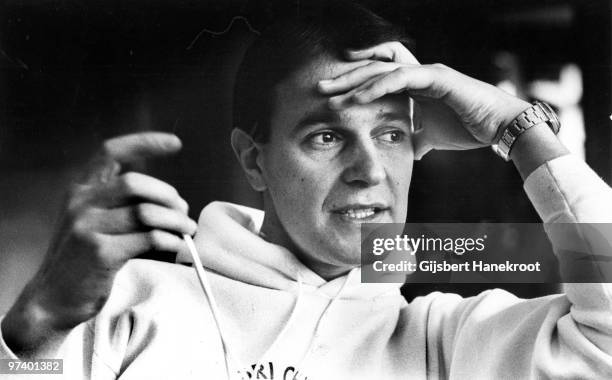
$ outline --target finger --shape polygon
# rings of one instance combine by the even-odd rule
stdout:
[[[108,234],[123,234],[144,231],[154,229],[160,229],[179,234],[186,234],[193,235],[197,228],[197,223],[181,212],[151,203],[142,203],[134,206],[109,209],[97,209],[90,214],[92,228],[101,233]]]
[[[141,254],[152,250],[176,252],[186,248],[183,240],[178,236],[166,231],[156,229],[146,232],[117,235],[100,235],[100,239],[103,240],[103,245],[105,248],[103,255],[119,260],[125,261]]]
[[[443,86],[444,81],[441,75],[437,74],[437,69],[431,66],[411,65],[403,65],[386,74],[382,74],[371,79],[354,89],[344,94],[330,98],[329,102],[331,109],[345,107],[351,104],[366,104],[386,95],[404,91],[408,91],[411,96],[423,96],[429,98],[439,99],[445,95],[448,91]]]
[[[351,106],[355,103],[354,98],[355,94],[380,79],[383,75],[381,75],[371,78],[356,88],[343,94],[337,95],[329,98],[328,103],[329,107],[336,110]]]
[[[184,213],[188,212],[188,205],[186,201],[182,199],[175,188],[167,183],[153,177],[143,174],[135,172],[128,172],[117,177],[107,184],[95,188],[89,195],[89,197],[93,204],[106,208],[111,208],[129,205],[135,203],[152,203],[171,208]]]
[[[353,101],[358,104],[367,104],[386,95],[407,90],[408,79],[404,71],[400,69],[397,69],[386,75],[382,75],[374,81],[365,84],[356,89],[352,95]]]
[[[447,95],[450,91],[447,87],[449,79],[444,71],[432,66],[403,66],[387,74],[376,81],[371,83],[355,92],[353,98],[356,103],[368,103],[387,94],[394,93],[404,90],[408,91],[411,96],[422,96],[431,99],[440,99]]]
[[[401,43],[397,41],[393,41],[387,42],[365,49],[357,50],[347,50],[347,58],[351,60],[360,60],[367,59],[391,61],[400,63],[419,64],[419,63],[415,56]]]
[[[103,148],[104,154],[112,158],[120,163],[128,163],[135,159],[147,158],[163,156],[177,152],[182,146],[180,139],[176,135],[159,132],[146,132],[116,137],[106,141]]]
[[[92,161],[88,173],[87,182],[106,182],[114,175],[118,174],[125,165],[133,164],[146,159],[165,156],[177,152],[182,146],[180,139],[176,136],[171,134],[159,132],[146,132],[121,136],[105,141],[101,150]]]
[[[319,91],[324,94],[338,93],[347,91],[360,85],[371,78],[395,69],[399,66],[396,64],[385,62],[375,61],[366,65],[356,68],[333,79],[319,81],[318,86]]]

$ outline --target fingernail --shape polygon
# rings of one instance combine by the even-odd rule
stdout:
[[[348,58],[353,58],[355,56],[359,56],[360,54],[363,50],[355,50],[348,49],[345,53]]]
[[[319,88],[325,87],[329,85],[334,81],[327,79],[325,80],[321,80],[318,82]]]

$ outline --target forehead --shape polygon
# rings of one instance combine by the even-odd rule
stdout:
[[[341,61],[325,56],[321,56],[306,63],[292,73],[275,87],[274,96],[274,104],[272,112],[272,128],[283,128],[290,129],[302,119],[306,118],[310,115],[325,112],[332,112],[328,106],[328,97],[320,94],[317,88],[317,84],[321,80],[334,78],[367,64],[372,61],[361,61],[351,62]],[[408,99],[406,95],[394,95],[384,97],[370,104],[364,105],[354,105],[341,111],[336,111],[339,119],[348,120],[356,118],[373,118],[385,112],[404,115],[408,122],[410,117],[407,105]]]

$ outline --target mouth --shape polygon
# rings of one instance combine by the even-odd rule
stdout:
[[[389,210],[389,207],[381,204],[367,205],[353,204],[355,205],[349,205],[333,210],[332,213],[338,216],[342,219],[346,221],[353,222],[364,222],[373,221],[379,218],[381,215]]]

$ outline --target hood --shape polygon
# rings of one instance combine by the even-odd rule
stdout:
[[[200,259],[205,268],[229,278],[253,285],[274,289],[297,292],[299,278],[305,291],[313,291],[330,298],[338,296],[338,292],[342,288],[342,299],[353,298],[362,299],[385,295],[398,294],[401,283],[369,284],[362,284],[360,268],[353,269],[351,273],[329,281],[324,279],[303,264],[288,250],[281,246],[268,242],[259,236],[264,216],[264,211],[244,206],[223,202],[213,202],[203,209],[198,221],[198,227],[194,240]],[[189,251],[180,251],[177,257],[177,262],[188,264],[192,263]]]

